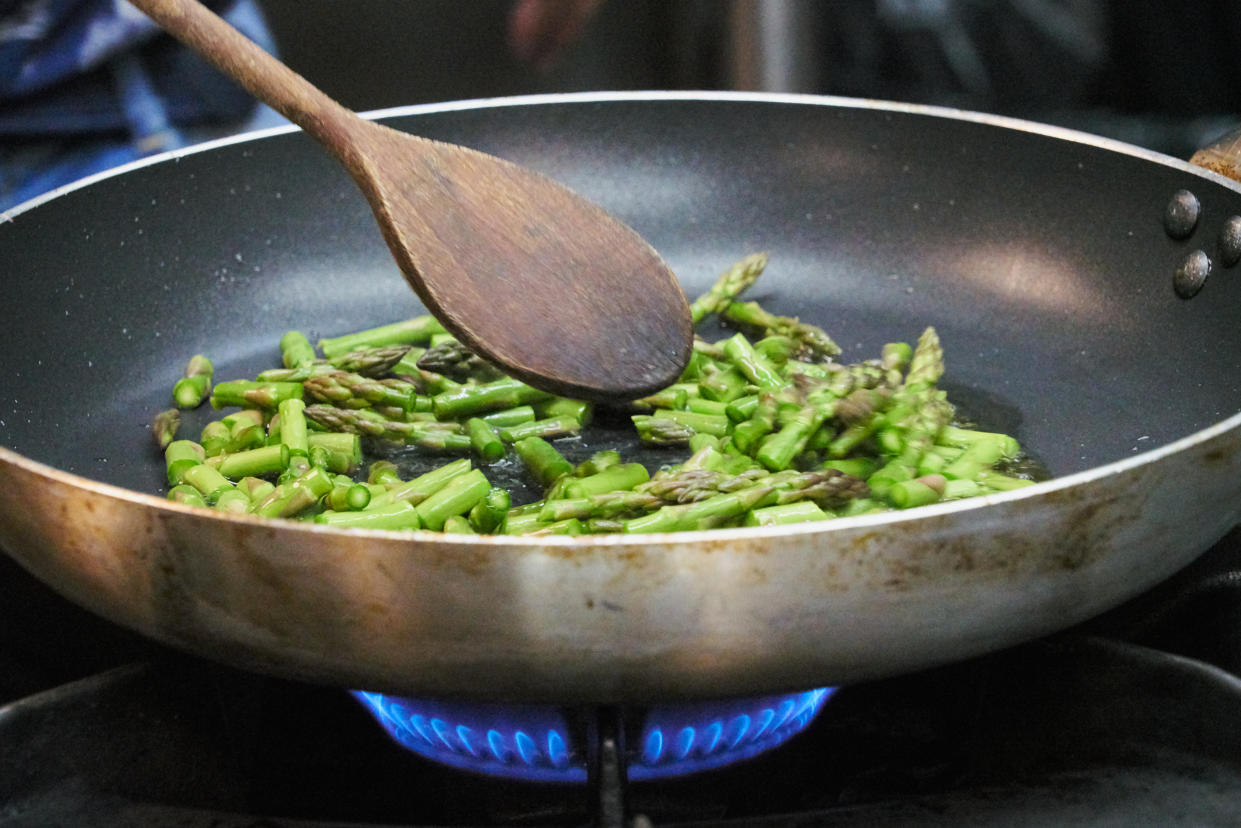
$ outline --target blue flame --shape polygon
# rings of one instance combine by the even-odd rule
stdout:
[[[553,706],[450,703],[415,700],[362,691],[352,691],[395,741],[420,755],[460,769],[508,777],[551,782],[584,782],[586,778],[585,746],[574,744],[562,709]],[[757,755],[778,745],[810,725],[835,689],[820,688],[803,692],[743,700],[655,706],[645,716],[642,731],[629,756],[628,774],[631,779],[642,780],[676,776],[719,767]]]

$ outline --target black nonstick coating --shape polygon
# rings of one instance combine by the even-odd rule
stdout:
[[[799,316],[827,327],[852,360],[876,355],[884,341],[913,341],[927,324],[936,326],[945,345],[950,396],[984,425],[1013,433],[1057,475],[1082,470],[1175,440],[1241,410],[1241,271],[1217,266],[1197,298],[1181,300],[1172,289],[1172,273],[1183,256],[1199,246],[1213,256],[1222,222],[1241,211],[1241,192],[1175,161],[1080,136],[919,109],[887,108],[824,100],[621,95],[516,101],[508,105],[416,108],[388,120],[400,129],[477,148],[547,172],[607,207],[645,236],[666,257],[692,297],[734,260],[759,249],[770,253],[769,270],[752,296],[774,311]],[[234,143],[131,169],[21,211],[0,224],[0,298],[5,383],[0,395],[0,445],[55,467],[141,491],[158,492],[163,464],[146,428],[191,354],[203,351],[216,361],[218,380],[246,376],[277,363],[279,335],[295,327],[314,339],[405,318],[422,311],[390,259],[363,200],[344,173],[305,135],[288,133]],[[1190,188],[1202,202],[1203,217],[1189,241],[1174,241],[1162,229],[1163,208],[1178,188]],[[548,307],[548,325],[573,325]]]

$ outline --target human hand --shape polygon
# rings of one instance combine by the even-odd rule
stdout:
[[[518,59],[528,62],[541,69],[549,68],[565,48],[579,37],[602,0],[517,0],[510,12],[508,24],[509,47]]]

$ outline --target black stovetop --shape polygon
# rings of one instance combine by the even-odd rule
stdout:
[[[631,784],[619,789],[493,780],[440,766],[406,751],[381,734],[366,712],[346,692],[247,674],[170,651],[91,618],[33,582],[6,560],[0,563],[0,588],[7,600],[0,640],[0,707],[0,828],[61,825],[121,826],[532,825],[636,824],[641,825],[1020,825],[1241,824],[1241,531],[1236,530],[1200,560],[1162,586],[1099,619],[1055,637],[956,665],[839,689],[810,728],[778,749],[742,764],[678,779]],[[625,710],[622,736],[641,712]]]

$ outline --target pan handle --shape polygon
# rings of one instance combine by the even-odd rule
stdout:
[[[1190,159],[1191,163],[1241,182],[1241,127],[1237,127],[1210,144],[1198,150]]]

